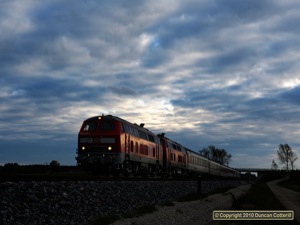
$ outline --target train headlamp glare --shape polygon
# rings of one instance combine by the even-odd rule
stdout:
[[[108,150],[111,151],[112,149],[111,145],[110,147],[109,145]]]
[[[84,145],[82,148],[83,152],[85,149]]]

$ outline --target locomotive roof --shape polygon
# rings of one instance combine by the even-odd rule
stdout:
[[[85,121],[92,120],[98,120],[99,118],[107,120],[116,120],[120,122],[125,123],[129,125],[133,126],[138,129],[145,131],[152,134],[156,136],[157,135],[147,129],[134,123],[132,123],[116,116],[108,115],[100,115],[98,116],[92,117],[85,120]]]
[[[180,146],[184,148],[186,148],[184,146],[179,143],[168,138],[163,135],[159,134],[156,136],[160,136],[158,137],[163,138],[170,142]]]

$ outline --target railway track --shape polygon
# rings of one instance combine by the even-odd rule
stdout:
[[[35,181],[157,181],[180,180],[197,180],[200,178],[194,177],[170,177],[166,178],[158,177],[150,177],[136,176],[138,177],[130,176],[112,176],[96,175],[92,175],[85,173],[49,173],[45,174],[43,173],[41,174],[0,174],[0,182],[17,182],[22,181],[26,182]]]

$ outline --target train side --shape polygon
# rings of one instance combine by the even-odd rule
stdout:
[[[187,155],[184,147],[181,145],[165,137],[164,134],[157,135],[160,139],[163,151],[163,173],[172,175],[176,175],[180,174],[183,175],[187,174],[187,166],[188,168],[187,161]]]
[[[210,161],[205,157],[204,157],[198,153],[186,148],[187,157],[188,161],[188,171],[192,174],[208,174],[210,173],[209,166]]]
[[[140,174],[155,175],[174,175],[191,176],[203,174],[217,176],[238,178],[241,173],[231,168],[210,160],[172,140],[164,136],[164,134],[156,135],[143,127],[143,124],[139,125],[130,123],[127,121],[117,117],[109,115],[90,118],[84,121],[80,129],[78,136],[78,144],[76,161],[78,165],[89,171],[110,173],[119,174],[132,174],[136,175]]]

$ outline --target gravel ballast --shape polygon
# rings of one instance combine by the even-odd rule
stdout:
[[[0,183],[0,225],[62,225],[84,225],[89,223],[98,217],[113,214],[119,214],[126,213],[146,205],[157,205],[164,202],[173,201],[188,194],[197,192],[198,188],[198,181],[68,181],[52,182],[46,181],[38,182],[32,181],[30,182],[8,182]]]

